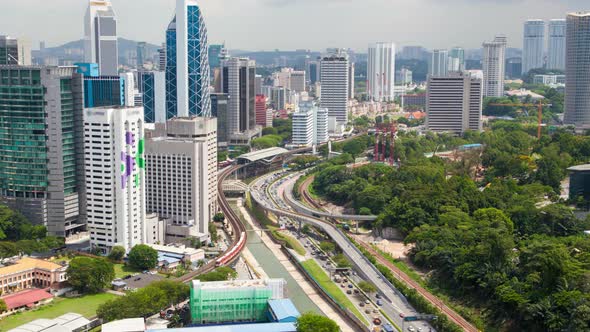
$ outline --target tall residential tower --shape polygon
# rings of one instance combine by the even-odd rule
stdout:
[[[554,69],[565,70],[566,41],[566,19],[553,19],[549,21],[548,44],[548,54],[547,69]]]
[[[528,73],[531,69],[543,68],[544,64],[544,55],[545,33],[545,21],[538,19],[533,20],[529,20],[524,23],[523,55],[522,68],[523,74]]]
[[[329,109],[329,117],[335,118],[338,123],[344,125],[348,122],[348,105],[349,83],[349,62],[347,53],[338,53],[321,58],[321,107]]]
[[[395,44],[390,42],[382,42],[369,45],[368,53],[367,82],[367,94],[369,98],[375,101],[392,101],[394,97],[395,71]]]
[[[484,76],[483,87],[483,95],[487,97],[502,97],[504,92],[505,72],[505,57],[507,41],[506,37],[502,36],[496,36],[492,42],[485,42],[483,45],[483,72]]]
[[[564,122],[567,124],[572,124],[579,128],[590,128],[590,26],[590,12],[576,12],[567,15],[566,62],[566,82],[565,105],[565,113]]]

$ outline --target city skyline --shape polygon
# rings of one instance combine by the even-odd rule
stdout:
[[[197,2],[202,6],[209,29],[211,43],[224,42],[232,49],[259,50],[288,49],[309,49],[320,50],[326,47],[349,47],[355,50],[366,50],[367,42],[390,40],[401,46],[412,45],[422,45],[429,48],[446,48],[461,42],[464,48],[479,48],[483,40],[488,40],[498,33],[508,36],[509,47],[522,47],[522,22],[532,18],[546,20],[565,17],[568,12],[586,9],[582,0],[568,0],[557,3],[546,0],[539,6],[539,1],[527,0],[493,2],[487,0],[475,1],[453,0],[451,5],[438,3],[432,0],[422,0],[407,4],[387,3],[381,0],[329,0],[320,2],[300,1],[288,2],[281,0],[203,0]],[[71,18],[83,17],[87,5],[87,1],[57,0],[50,3],[39,0],[26,0],[4,4],[7,15],[0,15],[0,31],[11,36],[29,38],[37,49],[38,41],[45,41],[49,47],[84,38],[84,33],[82,25],[72,25]],[[118,28],[121,37],[148,42],[159,45],[165,38],[163,31],[173,17],[175,0],[146,0],[142,2],[141,15],[137,14],[136,3],[119,0],[112,0],[113,7],[119,17]],[[305,17],[307,25],[285,25],[284,19]],[[386,9],[364,17],[358,15],[373,5]],[[46,16],[48,8],[59,8],[58,15]],[[264,35],[265,38],[252,39],[247,37],[253,34]],[[472,14],[474,10],[486,12],[484,16]],[[498,25],[498,17],[502,17],[503,25]],[[431,34],[436,29],[444,34]],[[427,24],[415,24],[420,20]],[[23,20],[25,13],[29,19]],[[239,29],[240,25],[249,29]],[[316,36],[309,40],[308,35]],[[423,13],[418,16],[411,13]]]

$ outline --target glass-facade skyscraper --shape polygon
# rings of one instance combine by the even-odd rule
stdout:
[[[179,116],[202,116],[207,117],[211,116],[210,83],[210,68],[208,58],[208,52],[207,31],[201,10],[194,0],[177,0],[176,13],[166,32],[166,115],[167,119]]]
[[[566,42],[566,78],[565,111],[564,122],[584,129],[590,128],[590,57],[588,56],[590,53],[590,12],[576,12],[567,15]]]
[[[49,234],[63,237],[85,227],[85,200],[83,144],[83,98],[82,75],[75,72],[75,67],[0,66],[0,150],[3,151],[0,158],[0,202],[22,213],[33,223],[47,226]]]

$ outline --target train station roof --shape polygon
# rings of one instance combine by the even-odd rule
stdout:
[[[278,147],[274,147],[272,148],[264,149],[244,154],[238,157],[239,160],[250,162],[254,162],[262,160],[267,160],[271,161],[273,159],[277,156],[289,152],[286,149]]]

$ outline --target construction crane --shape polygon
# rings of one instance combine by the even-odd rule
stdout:
[[[537,116],[538,120],[537,127],[537,138],[540,139],[542,135],[542,125],[543,107],[550,107],[553,105],[551,104],[543,104],[540,100],[538,104],[522,103],[491,103],[488,105],[493,106],[504,106],[521,107],[525,108],[526,115],[529,112],[526,112],[526,108],[529,107],[537,107]]]

